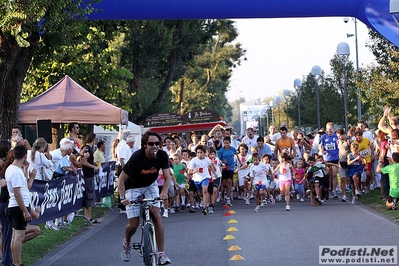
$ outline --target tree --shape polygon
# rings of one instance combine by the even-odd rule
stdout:
[[[43,0],[20,0],[16,1],[0,1],[0,98],[0,119],[2,126],[0,130],[0,138],[10,138],[11,128],[16,122],[17,118],[17,113],[23,82],[34,55],[40,44],[42,35],[56,32],[60,33],[60,37],[59,42],[65,42],[69,41],[67,35],[61,35],[68,27],[73,13],[76,20],[87,14],[92,12],[90,4],[83,6],[80,1],[72,0],[59,0],[55,1]]]
[[[394,112],[399,108],[399,104],[397,100],[399,97],[398,86],[399,88],[399,48],[392,44],[379,34],[371,30],[369,30],[370,39],[368,43],[368,46],[374,55],[376,60],[376,64],[362,69],[357,79],[357,85],[361,88],[362,96],[362,102],[366,103],[370,108],[369,113],[371,121],[376,125],[382,115],[384,106],[390,106]]]

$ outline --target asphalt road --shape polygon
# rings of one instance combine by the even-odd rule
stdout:
[[[165,250],[173,265],[181,266],[192,265],[224,265],[228,266],[261,265],[319,265],[319,245],[354,245],[358,246],[377,245],[397,245],[399,241],[399,225],[391,220],[366,206],[340,202],[338,199],[331,199],[321,206],[310,206],[309,201],[301,202],[292,199],[291,211],[285,211],[285,202],[278,202],[273,206],[269,204],[262,208],[260,213],[254,213],[254,201],[248,206],[242,201],[234,201],[234,206],[229,209],[222,210],[222,205],[217,205],[214,214],[204,216],[199,212],[192,214],[187,210],[179,212],[163,219],[165,227]],[[126,216],[119,213],[118,209],[103,216],[101,224],[94,225],[85,232],[65,243],[38,261],[33,265],[55,265],[59,266],[68,265],[143,265],[141,258],[137,252],[133,250],[131,261],[127,263],[120,260],[120,255],[124,233],[124,228],[127,223]],[[132,242],[138,242],[139,234],[133,237]],[[228,211],[233,212],[232,216],[225,216]],[[240,250],[228,251],[237,246]],[[223,240],[227,237],[231,236],[235,239]]]

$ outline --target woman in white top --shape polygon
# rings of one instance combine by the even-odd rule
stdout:
[[[28,150],[27,156],[27,160],[29,163],[29,171],[31,171],[31,169],[36,169],[37,173],[35,179],[38,180],[44,180],[41,172],[40,169],[43,166],[47,168],[53,168],[53,164],[51,160],[51,156],[49,152],[48,145],[45,139],[43,138],[39,138],[33,143],[32,148],[32,150]]]

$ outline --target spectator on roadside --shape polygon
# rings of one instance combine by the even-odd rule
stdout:
[[[29,164],[29,170],[36,169],[37,173],[35,179],[38,180],[49,181],[51,180],[46,180],[46,178],[40,170],[42,167],[49,168],[53,168],[52,158],[49,149],[47,141],[43,138],[39,137],[41,138],[36,139],[32,146],[32,149],[27,151],[28,157],[27,156],[27,161]]]
[[[101,163],[105,162],[105,152],[106,146],[104,141],[99,141],[97,144],[97,148],[95,152],[94,153],[94,163],[99,166]]]
[[[30,210],[31,198],[29,188],[32,184],[36,173],[36,169],[33,169],[27,181],[26,175],[28,177],[27,151],[26,146],[18,145],[13,149],[14,159],[13,163],[6,169],[5,176],[7,183],[7,187],[10,197],[8,207],[8,213],[11,217],[13,229],[13,234],[11,242],[11,248],[13,259],[13,264],[18,265],[22,265],[22,243],[25,237],[25,233],[28,223],[31,222],[32,218]]]
[[[76,153],[79,153],[81,146],[79,142],[79,135],[80,127],[78,123],[77,122],[73,122],[68,124],[68,129],[70,137],[74,140],[75,144],[75,147]]]
[[[12,128],[12,137],[13,135],[17,135],[21,136],[22,139],[21,142],[27,149],[28,150],[32,149],[30,144],[27,140],[22,137],[22,133],[19,126],[15,125]]]
[[[95,165],[94,161],[93,148],[92,148],[95,142],[96,136],[94,133],[88,133],[86,136],[86,143],[82,148],[85,153],[89,153],[89,156],[85,162],[83,162],[82,167],[83,175],[85,183],[84,200],[83,198],[84,212],[85,216],[93,223],[98,223],[98,221],[92,218],[92,208],[96,202],[94,171],[98,171],[99,167]]]

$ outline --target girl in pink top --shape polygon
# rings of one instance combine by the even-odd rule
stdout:
[[[281,154],[281,163],[274,169],[273,174],[276,174],[278,170],[279,172],[280,190],[283,197],[285,196],[286,204],[286,211],[290,211],[290,193],[292,181],[292,174],[294,171],[293,167],[291,163],[292,158],[286,153]]]
[[[304,163],[301,159],[297,161],[296,161],[294,165],[294,185],[295,191],[297,195],[297,199],[298,199],[302,202],[304,201],[304,197],[305,191],[304,192],[305,182],[305,174]]]

